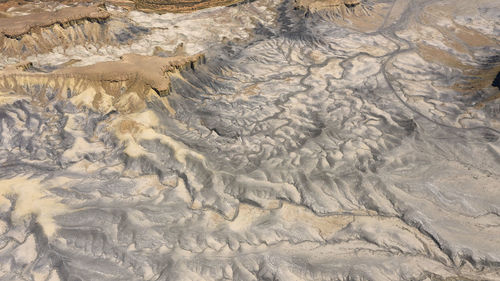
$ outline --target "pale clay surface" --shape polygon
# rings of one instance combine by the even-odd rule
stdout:
[[[212,8],[187,14],[149,14],[107,6],[111,17],[104,22],[81,21],[68,26],[51,26],[8,44],[26,44],[26,49],[4,47],[0,67],[0,280],[459,280],[500,280],[500,99],[493,99],[499,90],[480,81],[499,68],[500,8],[495,0],[426,0],[366,1],[363,14],[347,13],[341,19],[327,13],[309,14],[293,9],[293,1],[260,0],[231,7]],[[136,55],[166,57],[203,54],[205,59],[194,64],[186,63],[148,75],[159,68],[152,64],[142,70],[122,69],[129,76],[121,81],[106,71],[106,62],[101,76],[93,65],[99,62],[141,59]],[[170,85],[169,94],[161,97],[151,89],[158,79]],[[465,93],[458,89],[467,80],[482,86]],[[94,78],[77,76],[76,73],[91,72]]]

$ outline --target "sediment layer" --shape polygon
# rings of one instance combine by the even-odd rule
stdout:
[[[226,6],[242,2],[242,0],[203,0],[199,1],[181,0],[174,1],[158,0],[134,0],[136,8],[143,11],[154,12],[167,12],[180,13],[191,12],[197,10],[213,7],[220,6]]]
[[[110,15],[107,11],[97,6],[80,6],[78,7],[74,7],[66,8],[52,12],[42,12],[34,14],[20,16],[9,18],[0,18],[0,33],[10,38],[17,38],[28,33],[37,28],[48,27],[57,24],[64,26],[74,21],[89,20],[94,20],[98,21],[107,19]]]
[[[82,94],[86,95],[82,101],[88,107],[104,112],[117,109],[113,101],[117,101],[120,96],[133,92],[143,99],[153,93],[164,96],[170,92],[170,75],[174,75],[184,68],[194,68],[196,63],[203,62],[204,58],[202,54],[184,57],[169,57],[169,58],[129,54],[123,56],[120,61],[104,62],[82,67],[70,67],[57,70],[50,73],[30,73],[31,63],[23,63],[5,68],[0,74],[0,87],[5,90],[12,90],[23,92],[32,86],[50,88],[54,90],[64,99],[67,91],[71,92],[72,97]],[[102,104],[104,97],[110,101]]]
[[[3,56],[24,58],[30,55],[37,54],[46,53],[58,46],[93,43],[99,44],[110,42],[110,35],[101,24],[101,23],[109,18],[110,14],[102,8],[97,6],[68,7],[52,12],[48,11],[19,16],[4,18],[0,18],[0,49]]]
[[[362,8],[362,1],[358,0],[294,0],[294,7],[305,11],[309,13],[315,14],[326,15],[344,15],[360,11],[364,11]]]

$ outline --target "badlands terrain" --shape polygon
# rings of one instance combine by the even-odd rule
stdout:
[[[62,281],[115,280],[500,280],[500,4],[495,0],[133,0],[41,2],[0,0],[0,280]]]

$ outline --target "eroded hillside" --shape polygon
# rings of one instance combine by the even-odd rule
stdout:
[[[500,10],[494,1],[428,0],[298,1],[259,0],[253,1],[113,1],[107,2],[3,2],[0,11],[0,280],[500,280],[500,92],[495,80],[500,70]]]

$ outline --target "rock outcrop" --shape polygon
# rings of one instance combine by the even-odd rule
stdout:
[[[80,6],[76,7],[72,7],[59,10],[52,12],[42,12],[35,15],[26,15],[10,18],[0,18],[0,33],[9,38],[19,38],[24,35],[29,33],[35,29],[39,28],[48,27],[57,24],[64,26],[76,21],[88,20],[92,21],[93,20],[98,21],[107,19],[110,15],[107,11],[97,6]]]
[[[358,0],[294,0],[294,7],[297,9],[303,10],[310,14],[330,15],[339,16],[365,11],[362,5],[362,1]]]
[[[232,5],[242,1],[243,0],[197,0],[199,1],[183,0],[170,1],[162,0],[134,0],[136,8],[143,11],[154,12],[168,12],[181,13],[190,12],[211,7]]]
[[[32,68],[32,63],[22,63],[6,67],[0,74],[0,89],[22,92],[33,87],[45,88],[51,88],[61,99],[74,98],[76,104],[83,105],[98,111],[107,112],[114,110],[123,111],[128,108],[128,104],[119,105],[122,96],[132,93],[142,100],[155,93],[161,96],[167,95],[170,90],[170,75],[175,75],[181,70],[187,68],[194,68],[196,64],[204,61],[204,55],[200,54],[186,57],[167,57],[145,56],[134,54],[127,54],[122,57],[120,61],[103,62],[88,66],[63,68],[50,73],[30,72]]]
[[[58,45],[74,44],[90,42],[108,41],[103,36],[103,27],[99,24],[107,19],[111,16],[104,8],[97,6],[78,6],[74,7],[65,8],[55,11],[47,11],[24,15],[4,18],[0,18],[0,50],[3,56],[24,57],[29,55],[47,52]]]

